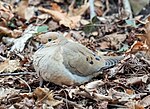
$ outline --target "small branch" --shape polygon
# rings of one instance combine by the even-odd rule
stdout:
[[[16,77],[26,84],[29,90],[29,94],[31,92],[31,88],[27,82],[21,78],[20,77]]]
[[[133,18],[132,13],[131,7],[129,1],[130,0],[123,0],[123,4],[125,11],[125,12],[129,13],[129,19],[132,19]]]
[[[75,106],[77,109],[85,109],[85,108],[78,104],[67,99],[57,96],[53,97],[59,100],[62,100],[70,104],[71,105]]]
[[[94,7],[94,0],[89,0],[90,8],[90,19],[91,21],[93,17],[96,16],[95,10]]]
[[[0,57],[2,60],[6,60],[6,58],[0,55]]]
[[[0,74],[0,76],[12,76],[25,75],[34,75],[36,73],[34,72],[19,72],[17,73],[4,73]]]
[[[106,0],[106,10],[103,14],[104,17],[110,10],[109,6],[109,2],[110,1]]]

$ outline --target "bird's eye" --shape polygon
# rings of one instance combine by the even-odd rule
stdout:
[[[50,37],[48,40],[49,42],[53,40],[51,39]]]

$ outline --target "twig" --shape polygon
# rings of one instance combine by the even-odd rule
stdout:
[[[145,61],[150,67],[150,61],[142,57],[141,60]]]
[[[108,106],[114,107],[118,108],[116,107],[121,108],[127,108],[127,106],[120,105],[114,104],[108,104]]]
[[[19,72],[17,73],[4,73],[0,74],[0,76],[12,76],[25,75],[34,75],[36,73],[34,72]]]
[[[26,84],[29,90],[29,94],[31,92],[31,88],[27,82],[21,78],[20,77],[16,77]]]
[[[109,2],[110,1],[106,0],[106,10],[103,14],[104,17],[109,11],[110,10],[109,6]]]
[[[39,103],[46,99],[52,92],[53,91],[49,91],[45,96],[38,101],[38,103]]]
[[[6,58],[0,55],[0,57],[2,60],[6,60]]]
[[[130,0],[123,0],[123,4],[125,11],[125,12],[129,13],[129,18],[132,19],[133,18],[132,13],[131,7],[129,1]]]
[[[64,98],[57,96],[53,97],[59,100],[62,100],[70,104],[71,105],[75,106],[77,109],[85,109],[85,108],[76,103]]]
[[[95,10],[94,7],[94,0],[89,0],[90,8],[90,19],[91,21],[93,17],[96,16]]]

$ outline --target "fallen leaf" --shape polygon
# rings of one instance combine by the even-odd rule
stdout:
[[[59,22],[60,25],[63,25],[70,28],[70,29],[74,29],[74,28],[79,26],[79,21],[81,20],[81,16],[68,16],[67,13],[62,13],[58,11],[50,10],[45,8],[39,7],[38,9],[43,12],[50,14],[55,21]]]
[[[101,94],[97,93],[93,93],[94,100],[98,101],[105,100],[109,101],[113,100],[112,96],[108,96]]]
[[[13,40],[14,44],[11,48],[11,52],[12,51],[22,52],[23,51],[26,44],[28,40],[34,36],[36,32],[37,33],[38,33],[37,30],[39,26],[33,26],[32,24],[27,27],[29,28],[25,28],[27,29],[23,32],[21,37]]]
[[[27,9],[29,4],[29,0],[24,0],[20,1],[20,2],[17,8],[16,7],[16,11],[17,13],[20,17],[25,19],[25,13]]]
[[[141,82],[146,83],[149,77],[146,75],[145,75],[141,77],[136,77],[128,78],[126,81],[126,85],[131,85],[136,84]]]
[[[13,12],[12,11],[12,6],[9,4],[5,3],[1,1],[0,2],[0,18],[1,22],[0,20],[0,26],[2,26],[6,27],[7,26],[7,22],[11,20],[14,16]]]
[[[47,104],[52,106],[56,106],[64,102],[62,101],[56,100],[53,98],[53,94],[51,90],[50,92],[48,88],[41,88],[39,87],[35,89],[33,93],[35,97],[36,96],[38,98],[37,102],[43,102]]]
[[[110,40],[110,46],[116,49],[120,49],[121,48],[121,44],[125,41],[126,37],[127,37],[126,34],[122,34],[114,33],[112,34],[104,36],[108,39],[109,42]]]
[[[97,88],[99,86],[101,86],[105,84],[102,80],[96,80],[98,81],[89,82],[89,83],[85,85],[85,88],[89,90]]]
[[[126,22],[128,26],[133,26],[131,27],[137,28],[137,26],[135,20],[125,20],[125,22]]]
[[[139,104],[145,107],[146,107],[150,106],[150,95],[149,95],[145,97],[140,101],[139,100]]]
[[[1,101],[3,98],[8,97],[8,94],[10,96],[16,94],[18,94],[19,90],[17,90],[13,88],[4,88],[0,87],[0,97]]]
[[[3,72],[12,72],[16,71],[16,70],[21,68],[19,60],[10,60],[9,59],[5,60],[5,61],[0,63],[0,73]]]
[[[31,7],[27,7],[25,10],[24,17],[24,20],[25,18],[28,22],[31,18],[35,17],[35,13],[36,9],[34,6],[29,6]]]
[[[48,26],[44,25],[43,26],[39,26],[37,29],[37,33],[47,32],[48,30]]]
[[[128,53],[133,54],[134,54],[140,51],[147,51],[148,50],[148,46],[142,42],[136,41],[135,41],[130,48],[130,50],[129,48],[126,52],[126,54],[130,54]]]
[[[63,12],[63,11],[60,6],[56,3],[51,3],[50,5],[52,6],[51,9],[56,11]]]
[[[80,16],[84,14],[85,12],[89,7],[89,2],[85,2],[84,4],[77,8],[74,8],[75,2],[75,0],[73,0],[70,6],[69,5],[69,9],[68,16]]]
[[[5,27],[0,26],[0,34],[2,34],[6,35],[10,37],[16,38],[20,36],[22,32],[21,30],[15,30],[17,29],[11,30]]]

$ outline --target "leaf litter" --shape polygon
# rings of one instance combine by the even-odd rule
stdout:
[[[0,77],[0,108],[16,109],[27,108],[25,109],[39,108],[64,109],[68,109],[72,108],[77,109],[97,109],[116,108],[139,109],[150,108],[150,82],[149,76],[150,66],[150,37],[149,33],[150,23],[150,18],[148,14],[139,14],[130,19],[126,11],[122,6],[125,5],[123,1],[107,0],[95,0],[93,4],[94,4],[96,16],[90,19],[89,1],[85,0],[84,1],[72,0],[72,2],[62,0],[46,1],[42,2],[41,0],[23,0],[19,1],[11,0],[10,1],[4,0],[0,2]],[[32,63],[33,59],[32,56],[37,49],[42,45],[50,41],[49,36],[54,34],[58,31],[61,33],[69,40],[79,42],[96,53],[107,55],[118,55],[122,54],[127,56],[117,65],[112,68],[103,71],[103,74],[98,76],[88,83],[78,86],[58,86],[52,83],[44,82],[44,88],[39,88],[39,80],[35,73]]]

